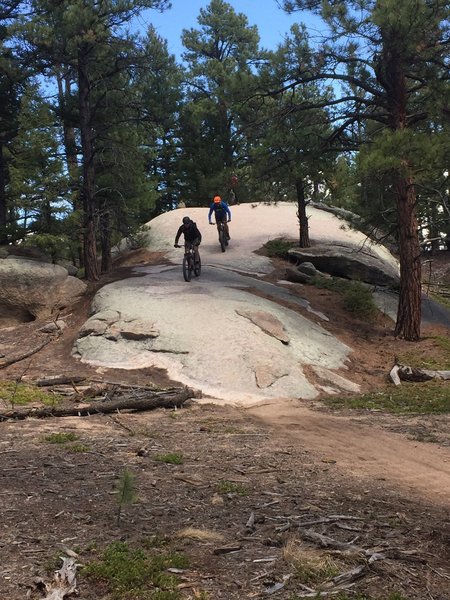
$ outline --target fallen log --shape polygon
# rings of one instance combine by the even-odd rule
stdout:
[[[156,408],[173,408],[182,406],[188,399],[201,397],[201,392],[188,387],[172,388],[157,391],[148,390],[139,394],[122,396],[113,400],[106,398],[95,402],[64,406],[52,406],[36,408],[18,408],[2,410],[0,414],[0,421],[11,419],[24,419],[29,417],[40,418],[75,416],[89,416],[93,414],[106,414],[121,411],[141,411],[152,410]]]
[[[39,379],[34,382],[34,385],[41,387],[48,387],[57,385],[72,384],[80,383],[86,380],[86,377],[80,376],[70,376],[59,375],[55,376],[51,376]]]
[[[432,379],[443,380],[450,380],[450,371],[436,370],[437,371],[412,367],[399,364],[394,364],[389,375],[392,382],[396,385],[401,385],[401,381],[420,382],[428,381]]]

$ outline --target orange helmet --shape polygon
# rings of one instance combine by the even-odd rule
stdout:
[[[220,203],[221,201],[221,197],[219,196],[215,196],[213,200],[214,203]]]

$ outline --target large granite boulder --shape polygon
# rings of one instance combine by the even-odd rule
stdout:
[[[57,311],[71,305],[83,296],[87,288],[86,284],[77,278],[68,275],[68,271],[61,266],[18,257],[9,256],[5,259],[0,259],[0,315],[3,322],[31,321],[29,320],[48,318]]]
[[[360,248],[353,245],[347,245],[340,242],[332,244],[320,244],[307,248],[294,248],[288,251],[290,260],[299,264],[307,262],[313,264],[316,269],[330,275],[364,282],[375,285],[393,287],[399,286],[399,270],[396,260],[385,249],[384,256],[374,247],[367,246]]]

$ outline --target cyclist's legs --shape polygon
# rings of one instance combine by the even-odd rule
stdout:
[[[224,231],[224,232],[227,237],[228,240],[229,236],[229,230],[227,221],[227,217],[226,215],[222,217],[216,217],[216,221],[218,232],[219,234],[220,232],[220,223],[223,223]]]
[[[192,242],[190,241],[185,241],[185,254],[189,254],[192,246]]]
[[[194,254],[194,259],[195,263],[200,261],[199,250],[198,248],[199,244],[198,238],[192,242],[185,242],[185,253],[188,253],[192,247]]]
[[[196,263],[200,262],[199,247],[200,243],[198,239],[197,239],[193,242],[194,258],[194,259]]]

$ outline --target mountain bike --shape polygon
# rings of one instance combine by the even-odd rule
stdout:
[[[185,253],[183,259],[182,268],[183,272],[183,276],[186,282],[190,282],[192,278],[192,274],[193,272],[197,278],[201,272],[201,263],[200,256],[198,256],[199,259],[197,263],[195,260],[195,253],[193,244],[185,244]],[[174,247],[180,248],[183,246],[177,245]]]
[[[222,252],[225,252],[229,242],[228,239],[225,229],[223,221],[221,221],[217,224],[219,238],[219,242],[221,247]],[[210,224],[214,225],[213,223]]]

